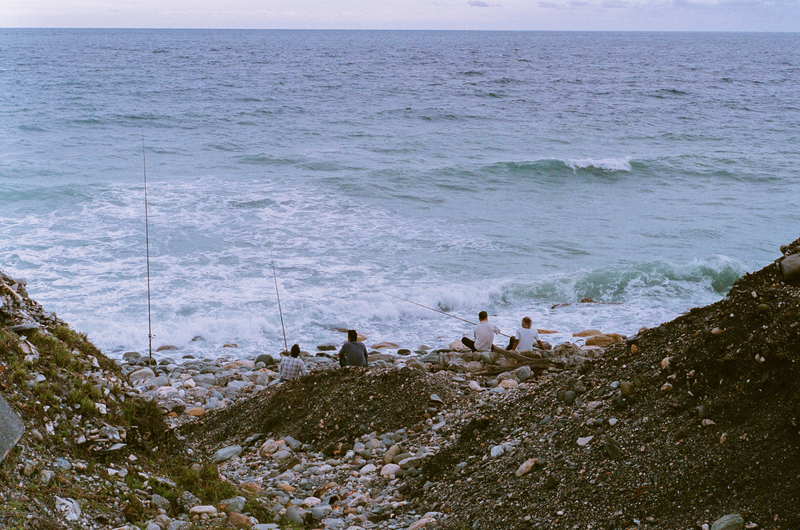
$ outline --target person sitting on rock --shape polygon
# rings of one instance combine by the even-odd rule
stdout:
[[[544,345],[540,339],[538,332],[535,328],[532,328],[532,321],[530,317],[526,316],[521,320],[521,327],[517,329],[516,334],[509,340],[508,350],[525,351],[532,351],[534,340],[538,343],[539,348],[543,350],[545,349]]]
[[[470,348],[473,352],[478,351],[493,351],[494,347],[493,342],[495,333],[499,334],[500,330],[495,325],[488,323],[488,315],[486,311],[479,312],[479,323],[475,326],[474,333],[475,341],[466,337],[462,337],[461,342]]]
[[[363,343],[358,341],[358,333],[354,330],[348,330],[348,340],[341,348],[338,355],[341,366],[368,366],[368,355],[366,347]]]
[[[303,376],[308,373],[304,362],[299,358],[300,352],[300,348],[298,344],[294,344],[291,349],[290,356],[281,358],[279,367],[280,379],[283,381]]]

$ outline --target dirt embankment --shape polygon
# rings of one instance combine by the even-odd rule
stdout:
[[[520,390],[497,394],[471,390],[445,370],[435,374],[412,371],[337,371],[314,374],[213,415],[189,434],[207,444],[207,451],[252,432],[291,435],[320,451],[368,432],[382,433],[404,427],[425,436],[424,422],[431,392],[439,394],[450,413],[447,429],[451,442],[423,465],[421,477],[407,477],[399,487],[418,514],[430,511],[448,514],[435,524],[443,528],[631,528],[643,525],[658,528],[698,528],[728,513],[740,513],[751,528],[800,528],[800,287],[786,283],[779,265],[772,264],[737,281],[725,299],[627,339],[577,371],[550,372]],[[800,239],[785,249],[786,254],[800,252]]]

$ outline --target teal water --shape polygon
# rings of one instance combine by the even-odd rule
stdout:
[[[29,282],[31,295],[92,338],[109,355],[148,347],[142,146],[144,142],[148,183],[154,345],[174,343],[188,352],[216,357],[225,342],[237,342],[241,356],[284,348],[272,273],[271,244],[289,341],[307,348],[344,339],[333,327],[358,328],[372,342],[389,340],[407,347],[444,345],[470,331],[469,325],[388,296],[399,296],[472,320],[484,308],[506,333],[527,313],[539,328],[558,329],[557,343],[588,327],[627,334],[670,319],[689,308],[719,300],[738,277],[777,258],[779,246],[800,237],[800,35],[789,34],[95,30],[0,30],[0,268]],[[552,306],[588,298],[609,304]]]

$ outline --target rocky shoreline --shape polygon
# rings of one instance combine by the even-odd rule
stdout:
[[[118,361],[109,360],[81,335],[30,299],[24,284],[0,272],[0,385],[2,396],[26,427],[0,466],[0,523],[9,528],[98,528],[168,530],[196,528],[318,528],[335,530],[429,528],[800,528],[800,427],[800,287],[800,240],[783,248],[776,262],[737,281],[726,299],[630,337],[587,331],[584,344],[563,343],[529,358],[503,352],[475,354],[460,349],[372,352],[370,368],[339,368],[329,344],[302,355],[311,372],[299,380],[279,383],[275,359],[266,354],[252,360],[178,358],[180,352],[163,351],[155,361],[131,351]]]

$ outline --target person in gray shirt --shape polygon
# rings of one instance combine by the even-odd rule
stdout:
[[[354,330],[348,330],[348,340],[341,348],[338,355],[341,366],[368,366],[368,357],[367,350],[364,344],[358,341],[358,333]]]

